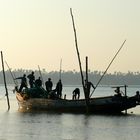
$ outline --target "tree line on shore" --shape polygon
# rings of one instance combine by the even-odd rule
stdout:
[[[138,72],[133,72],[129,71],[126,73],[118,72],[110,73],[106,73],[102,80],[101,79],[100,85],[136,85],[140,85],[140,73]],[[81,77],[80,72],[74,71],[76,70],[71,70],[73,71],[62,71],[61,74],[61,78],[63,85],[81,85]],[[42,72],[37,71],[39,70],[34,70],[36,79],[40,76],[44,77],[43,78],[43,82],[47,81],[49,77],[50,78],[51,78],[53,83],[56,84],[60,78],[60,72],[58,71],[54,71],[48,72],[44,69],[40,71]],[[91,81],[95,86],[103,74],[103,72],[101,71],[92,71],[94,72],[89,71],[89,81]],[[15,77],[20,77],[24,74],[28,75],[29,74],[33,71],[32,70],[18,69],[17,70],[13,70],[12,73],[14,76]],[[5,72],[7,84],[14,84],[14,81],[9,70],[5,71]],[[3,73],[4,72],[0,71],[0,84],[3,84]],[[85,77],[85,72],[83,72],[83,73]],[[19,80],[18,80],[19,82],[21,81]],[[40,74],[41,72],[41,76]]]

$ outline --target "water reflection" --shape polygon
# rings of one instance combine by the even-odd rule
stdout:
[[[119,140],[126,139],[136,139],[140,136],[139,132],[140,124],[140,115],[135,115],[121,116],[93,115],[71,114],[64,114],[66,113],[58,114],[54,113],[38,112],[30,112],[26,113],[16,112],[8,112],[2,113],[1,111],[1,119],[0,124],[1,128],[0,139],[12,139],[16,140],[21,139],[32,140],[30,139],[39,140],[37,139],[45,140],[43,139],[54,140],[58,139],[67,140],[93,140],[91,139],[100,140],[116,140],[121,139]]]
[[[7,103],[5,99],[0,101],[0,136],[0,140],[36,140],[92,140],[127,140],[125,139],[131,140],[129,139],[137,140],[140,136],[139,130],[140,128],[140,108],[139,106],[133,109],[129,110],[128,111],[129,115],[122,115],[118,116],[114,115],[96,115],[92,114],[92,115],[81,114],[59,113],[37,112],[18,112],[18,107],[17,103],[13,94],[11,94],[10,97],[11,108],[9,112],[7,112]],[[112,92],[108,92],[109,95]],[[107,91],[107,89],[103,91]]]

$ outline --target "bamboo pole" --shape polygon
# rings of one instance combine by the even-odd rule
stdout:
[[[88,83],[88,57],[86,55],[86,80]]]
[[[2,66],[3,74],[4,82],[6,93],[7,94],[5,94],[7,98],[8,110],[10,109],[10,104],[9,99],[7,86],[5,74],[4,65],[3,58],[3,54],[1,50],[1,56]]]
[[[77,53],[78,59],[80,70],[82,83],[84,94],[86,102],[86,106],[87,110],[86,108],[87,112],[88,112],[88,104],[86,96],[85,84],[84,83],[84,78],[82,69],[80,56],[78,46],[77,35],[75,26],[74,19],[72,11],[72,8],[70,8],[70,10],[72,21],[74,33],[75,40],[75,44]]]
[[[86,100],[88,108],[87,107],[89,113],[89,102],[90,104],[89,99],[89,94],[91,94],[87,92],[89,92],[87,88],[89,87],[87,87],[88,83],[88,57],[86,55],[86,79],[85,88]]]
[[[60,61],[60,68],[59,77],[60,81],[61,79],[62,67],[62,58]]]
[[[6,64],[12,77],[13,81],[16,87],[17,85],[18,87],[18,83],[17,83],[15,75],[12,73],[11,69],[6,61],[5,62]]]
[[[124,41],[119,49],[111,61],[108,66],[99,80],[96,85],[90,96],[91,97],[95,90],[98,86],[101,81],[108,70],[115,59],[116,57],[123,47],[126,41],[125,39]]]
[[[127,98],[127,87],[128,86],[124,85],[125,91],[125,98]],[[127,114],[127,108],[125,111],[125,114]]]
[[[44,86],[44,82],[43,77],[39,66],[38,64],[39,73],[43,84],[43,88]]]

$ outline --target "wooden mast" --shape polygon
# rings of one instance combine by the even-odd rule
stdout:
[[[60,81],[61,79],[62,67],[62,58],[60,61],[60,67],[59,76]]]
[[[82,70],[81,61],[78,47],[77,38],[76,30],[75,26],[74,19],[72,11],[72,8],[70,8],[70,12],[71,14],[73,27],[75,40],[75,44],[78,58],[80,70],[81,75],[82,83],[84,94],[86,101],[86,109],[88,113],[88,105],[86,93],[84,81],[84,78]]]
[[[43,77],[40,69],[40,66],[38,65],[39,72],[41,80],[42,80],[43,86],[43,88],[45,84],[44,83]]]
[[[90,91],[86,88],[89,88],[87,87],[88,83],[88,57],[86,55],[86,75],[85,88],[86,102],[88,111],[89,113],[89,94],[91,93],[87,93]]]
[[[3,58],[3,54],[1,50],[1,56],[2,66],[3,74],[4,82],[6,93],[7,94],[5,94],[7,98],[8,110],[10,109],[10,104],[9,99],[7,86],[5,74],[4,65]]]
[[[88,57],[86,55],[86,80],[88,83]]]
[[[127,98],[127,85],[124,85],[125,91],[125,98]],[[125,111],[125,114],[127,114],[127,108]]]

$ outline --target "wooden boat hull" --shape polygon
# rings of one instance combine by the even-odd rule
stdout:
[[[33,98],[27,99],[25,100],[18,92],[16,96],[19,106],[19,110],[25,111],[32,110],[41,110],[57,112],[66,112],[81,113],[85,113],[87,109],[86,107],[86,103],[84,99],[76,100],[57,99],[53,100],[54,99]],[[136,107],[137,104],[135,99],[131,97],[132,98],[124,97],[109,96],[105,97],[91,98],[89,103],[89,107],[88,109],[90,113],[120,113],[125,110],[135,107]]]

